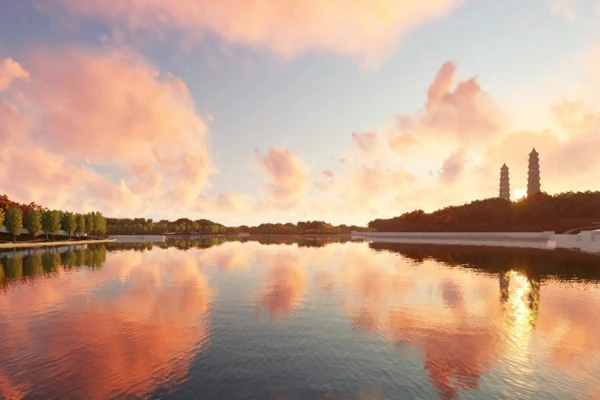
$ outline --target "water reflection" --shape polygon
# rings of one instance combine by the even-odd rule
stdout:
[[[306,271],[296,251],[283,250],[269,257],[260,258],[268,265],[265,277],[265,289],[262,290],[259,296],[259,300],[261,304],[268,312],[274,320],[280,320],[290,315],[294,309],[300,305],[308,286],[308,280]]]
[[[19,255],[2,259],[3,270],[10,272],[4,282],[5,294],[0,296],[0,328],[3,338],[0,344],[0,398],[20,397],[32,393],[36,397],[67,398],[118,398],[126,394],[137,398],[162,387],[165,391],[179,386],[185,378],[192,356],[207,345],[207,327],[212,291],[206,278],[194,261],[180,253],[167,254],[123,252],[113,254],[107,259],[105,246],[97,246],[63,253],[34,251],[25,256]],[[19,285],[18,282],[28,282],[34,285]]]
[[[273,393],[282,393],[283,398],[456,398],[464,395],[488,398],[592,398],[600,392],[600,258],[576,253],[353,242],[340,238],[322,240],[275,237],[234,240],[215,238],[175,239],[159,244],[113,244],[75,249],[42,250],[0,255],[0,397],[100,398],[194,396],[201,392],[208,398],[273,398]],[[269,316],[263,319],[252,312],[257,306]]]

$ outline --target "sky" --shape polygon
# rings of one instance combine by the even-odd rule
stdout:
[[[360,224],[418,209],[428,211],[498,195],[500,166],[509,165],[513,200],[523,195],[526,187],[528,154],[534,146],[540,154],[542,190],[551,194],[567,191],[599,190],[600,162],[600,0],[421,0],[194,0],[0,0],[0,191],[16,201],[79,212],[98,210],[111,217],[205,218],[231,225],[323,219],[335,223]]]

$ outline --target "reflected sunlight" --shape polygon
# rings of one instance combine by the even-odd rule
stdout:
[[[537,302],[539,299],[539,284],[534,284],[523,274],[514,270],[505,273],[501,278],[501,288],[506,328],[507,360],[513,373],[518,373],[522,378],[534,374],[535,372],[530,362],[530,357],[532,336],[537,317]]]

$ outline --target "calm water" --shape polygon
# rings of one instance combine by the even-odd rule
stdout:
[[[424,246],[356,242],[332,243],[290,240],[286,243],[181,241],[162,245],[115,245],[0,255],[0,398],[19,399],[191,398],[210,399],[480,399],[600,399],[600,258],[573,253]]]

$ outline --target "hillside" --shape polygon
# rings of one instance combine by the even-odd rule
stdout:
[[[515,232],[534,231],[548,231],[563,232],[574,228],[591,226],[600,221],[600,192],[569,192],[552,195],[541,193],[527,197],[515,202],[498,198],[479,200],[460,206],[452,206],[429,213],[419,210],[403,214],[397,217],[388,219],[377,219],[369,223],[369,228],[382,232],[467,232],[494,232],[511,231]]]

